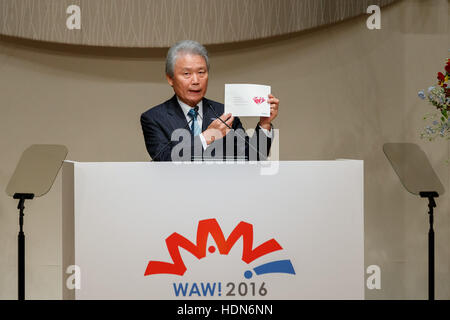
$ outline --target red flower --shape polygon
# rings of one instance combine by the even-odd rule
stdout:
[[[445,67],[446,72],[449,73],[450,73],[450,64],[447,64]]]
[[[437,78],[439,81],[444,82],[445,80],[445,75],[444,77],[443,73],[439,72]]]

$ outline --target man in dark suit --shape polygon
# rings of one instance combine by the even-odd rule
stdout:
[[[245,134],[242,124],[238,117],[234,117],[230,114],[224,114],[224,105],[220,103],[204,98],[207,90],[209,65],[208,53],[202,45],[194,41],[186,40],[177,43],[169,49],[166,61],[166,77],[169,83],[173,88],[175,95],[167,101],[148,110],[141,115],[141,123],[147,150],[154,161],[173,161],[211,158],[215,159],[244,158],[250,160],[265,160],[268,155],[270,149],[273,133],[271,121],[276,118],[278,112],[279,100],[271,94],[268,98],[271,112],[269,117],[261,117],[252,138]]]

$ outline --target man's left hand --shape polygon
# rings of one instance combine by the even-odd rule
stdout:
[[[267,130],[271,130],[271,122],[277,117],[278,113],[279,105],[279,101],[276,97],[269,93],[268,98],[269,98],[268,102],[270,105],[270,117],[260,117],[259,125],[263,128]]]

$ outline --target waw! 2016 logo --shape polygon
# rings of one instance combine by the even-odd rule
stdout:
[[[216,245],[208,247],[208,251],[213,254],[216,250],[216,246],[220,255],[228,255],[230,251],[241,237],[243,242],[242,261],[249,264],[259,258],[283,249],[275,239],[271,239],[253,248],[253,225],[249,223],[241,221],[232,231],[226,240],[222,230],[216,219],[208,219],[199,221],[197,231],[197,238],[195,244],[188,239],[176,232],[173,233],[165,239],[168,251],[173,262],[155,261],[149,261],[144,276],[160,274],[169,274],[183,276],[187,270],[187,268],[180,254],[180,248],[184,249],[200,260],[206,257],[208,237],[210,234]],[[203,282],[195,283],[173,283],[174,294],[177,296],[222,296],[222,282]],[[246,279],[251,279],[254,275],[258,276],[271,273],[282,273],[295,275],[295,271],[290,259],[268,262],[245,271],[243,275]],[[230,282],[225,285],[229,290],[224,294],[228,296],[236,296],[237,294],[241,296],[254,296],[259,295],[264,297],[267,293],[267,289],[264,282],[257,287],[255,283],[242,282],[237,284],[233,282]]]

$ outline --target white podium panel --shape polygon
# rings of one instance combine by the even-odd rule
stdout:
[[[72,265],[73,274],[63,274],[63,298],[68,299],[327,299],[364,299],[363,161],[355,160],[321,161],[279,162],[276,173],[269,175],[261,174],[263,163],[88,163],[65,162],[63,174],[63,270]],[[79,289],[70,289],[73,284],[79,285]]]

